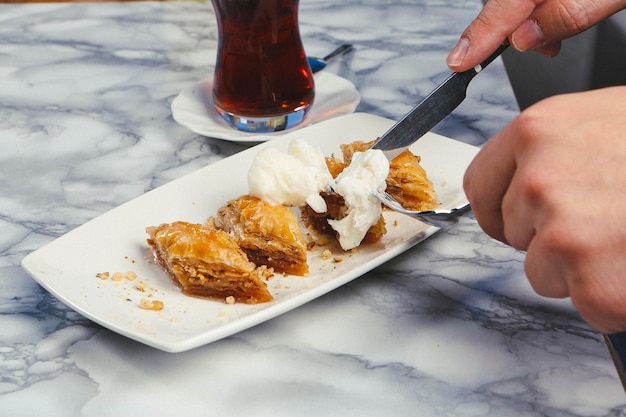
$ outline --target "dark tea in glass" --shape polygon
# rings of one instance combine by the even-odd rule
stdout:
[[[216,15],[219,31],[218,49],[213,84],[213,101],[222,118],[237,129],[252,132],[269,132],[287,129],[300,123],[314,102],[314,83],[312,73],[301,41],[298,22],[298,12],[299,0],[212,0]]]

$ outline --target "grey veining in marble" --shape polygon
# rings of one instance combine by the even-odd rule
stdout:
[[[41,289],[20,267],[21,258],[64,233],[114,207],[160,185],[243,149],[241,145],[199,136],[173,122],[169,104],[182,89],[212,73],[217,33],[210,3],[147,3],[128,3],[0,5],[0,341],[0,408],[3,416],[109,416],[113,415],[256,416],[626,416],[626,398],[602,338],[581,321],[567,300],[547,300],[534,294],[523,274],[523,254],[486,238],[471,216],[357,280],[283,316],[216,343],[180,354],[168,354],[142,345],[94,325]],[[310,55],[322,56],[340,43],[353,43],[356,52],[326,68],[354,82],[363,98],[357,110],[397,120],[449,73],[443,60],[464,27],[480,10],[479,0],[328,1],[301,0],[300,19],[304,44]],[[519,112],[503,67],[498,60],[472,82],[465,102],[434,131],[480,146]]]

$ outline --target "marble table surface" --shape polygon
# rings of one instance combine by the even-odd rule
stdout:
[[[249,416],[626,416],[626,398],[603,338],[580,319],[568,300],[543,299],[533,292],[524,276],[524,254],[495,242],[482,233],[470,213],[456,227],[437,235],[350,283],[284,315],[217,342],[182,353],[167,353],[135,342],[90,322],[42,289],[19,265],[23,257],[72,229],[145,192],[244,149],[240,144],[199,136],[174,122],[169,105],[181,90],[212,73],[216,44],[216,25],[210,2],[152,3],[117,3],[0,5],[0,354],[0,408],[3,416],[109,416],[114,415]],[[447,75],[444,58],[465,26],[480,10],[480,0],[301,0],[300,18],[303,40],[309,55],[322,56],[340,43],[353,43],[355,52],[325,69],[354,82],[362,98],[357,110],[397,120]],[[483,143],[519,113],[502,64],[499,59],[471,84],[466,101],[433,131],[477,146]]]

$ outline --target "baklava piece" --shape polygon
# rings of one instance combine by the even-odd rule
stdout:
[[[239,247],[234,239],[225,232],[205,225],[195,224],[180,221],[146,228],[149,237],[147,241],[160,267],[168,273],[171,279],[185,294],[228,302],[234,299],[234,302],[252,304],[267,302],[273,300],[264,280],[272,276],[272,271],[264,267],[256,267]]]
[[[391,195],[406,209],[424,211],[436,209],[439,203],[436,192],[432,183],[428,178],[425,170],[420,164],[421,158],[406,150],[391,161],[389,174],[387,178],[387,192]]]
[[[244,195],[229,202],[218,210],[215,220],[216,226],[232,235],[251,261],[258,265],[266,265],[273,268],[275,272],[302,276],[308,273],[307,254],[306,243],[296,215],[287,207],[280,205],[273,205],[254,196]]]
[[[428,210],[435,209],[438,204],[436,192],[424,169],[420,166],[420,158],[407,149],[391,161],[389,172],[386,180],[387,186],[386,191],[394,197],[404,207],[411,210]],[[327,204],[328,210],[324,213],[317,213],[308,206],[301,207],[302,218],[306,226],[323,234],[336,235],[336,233],[329,224],[327,220],[341,220],[347,213],[347,208],[341,195],[331,192],[325,192],[321,194]],[[335,179],[352,161],[355,152],[365,152],[375,141],[367,142],[357,141],[352,143],[340,145],[341,157],[332,156],[326,158],[326,163],[330,173]],[[369,229],[362,242],[364,244],[373,243],[380,240],[386,232],[384,219],[382,215],[378,221]]]
[[[420,164],[421,158],[410,151],[406,150],[390,161],[390,170],[387,180],[387,192],[395,198],[405,209],[422,211],[435,209],[438,205],[437,195],[434,186],[427,176],[426,172]],[[327,164],[333,176],[337,176],[342,169],[349,165],[355,152],[362,152],[368,149],[374,142],[357,142],[341,145],[343,161],[332,158],[327,159]]]
[[[342,220],[347,214],[347,207],[342,196],[333,192],[322,192],[321,195],[327,205],[327,211],[324,213],[317,213],[307,205],[301,207],[301,216],[306,227],[319,233],[330,236],[337,237],[337,232],[329,225],[328,220]],[[361,243],[364,244],[369,244],[377,242],[383,237],[387,230],[383,216],[380,216],[379,220],[371,227],[365,235]]]

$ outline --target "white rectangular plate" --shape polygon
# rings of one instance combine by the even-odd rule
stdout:
[[[355,113],[330,120],[286,134],[282,137],[248,149],[162,186],[116,208],[77,228],[25,257],[22,262],[24,269],[40,284],[61,301],[86,317],[113,331],[164,351],[177,352],[188,350],[231,335],[287,312],[324,294],[362,275],[432,235],[437,229],[405,216],[390,212],[385,213],[388,232],[379,243],[361,247],[355,252],[345,253],[336,246],[330,259],[322,259],[320,249],[309,252],[310,275],[303,277],[277,275],[267,283],[275,301],[258,305],[230,304],[184,296],[163,271],[154,264],[146,243],[145,227],[178,220],[202,223],[227,201],[247,192],[247,171],[255,155],[264,147],[271,146],[285,150],[289,141],[294,138],[301,138],[319,146],[325,155],[340,154],[339,145],[357,140],[371,141],[394,124],[391,120],[362,113]],[[465,200],[462,185],[463,172],[479,149],[429,132],[410,149],[422,157],[422,164],[437,189],[443,207],[457,205]],[[137,274],[136,280],[102,280],[96,277],[99,272],[133,272]],[[139,308],[141,299],[161,300],[165,307],[158,312]],[[148,285],[143,293],[136,288],[139,281]]]

